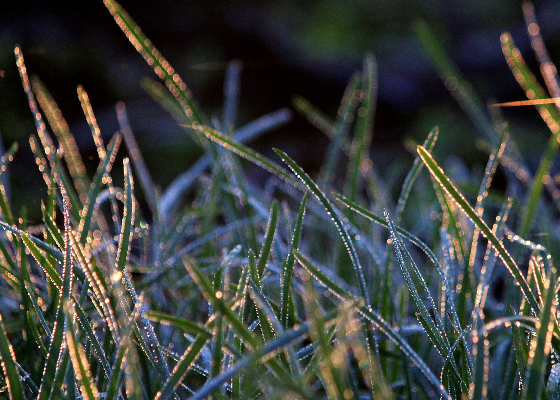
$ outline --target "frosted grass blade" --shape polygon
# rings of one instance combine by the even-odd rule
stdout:
[[[23,399],[25,398],[18,371],[14,350],[8,339],[2,316],[0,313],[0,354],[2,357],[2,368],[7,386],[10,399],[15,400]]]
[[[342,204],[363,216],[371,221],[376,223],[388,229],[389,229],[389,225],[384,219],[361,206],[355,203],[350,201],[341,195],[336,193],[334,195],[335,199],[342,203]],[[435,266],[440,266],[438,259],[431,249],[428,246],[415,236],[409,232],[397,226],[396,225],[395,231],[400,235],[415,245],[427,255]]]
[[[281,307],[281,320],[282,326],[286,329],[288,328],[290,320],[290,302],[293,302],[291,291],[293,270],[295,263],[295,256],[294,252],[298,250],[303,228],[303,219],[305,214],[305,210],[308,197],[308,193],[306,192],[301,202],[296,221],[296,224],[294,229],[290,246],[290,250],[283,266],[281,277],[281,301],[280,299]]]
[[[553,321],[556,316],[556,310],[557,304],[555,291],[557,282],[555,278],[556,275],[554,270],[544,284],[545,291],[543,305],[538,318],[536,337],[532,340],[527,363],[527,369],[525,375],[523,391],[521,398],[524,400],[535,398],[540,398],[541,394],[544,389],[544,380],[547,366],[549,362],[551,349],[551,341],[555,325]]]
[[[97,197],[100,191],[105,177],[109,174],[121,141],[122,136],[118,134],[112,137],[112,139],[109,145],[108,152],[108,156],[100,163],[90,189],[88,195],[82,214],[83,215],[78,229],[80,233],[80,244],[85,245],[90,230],[94,213],[96,206]]]
[[[295,96],[292,101],[293,104],[296,109],[297,110],[308,119],[308,121],[332,140],[336,136],[337,132],[334,125],[333,121],[321,111],[316,108],[307,100],[300,96]]]
[[[191,92],[183,81],[163,56],[159,52],[151,42],[142,32],[126,11],[115,0],[104,0],[104,4],[108,9],[118,25],[138,52],[142,55],[148,64],[153,67],[155,72],[164,83],[179,103],[185,115],[190,119],[200,124],[207,124],[207,119],[195,103]]]
[[[423,165],[418,155],[414,161],[411,169],[407,175],[404,182],[398,199],[395,217],[395,222],[397,226],[399,225],[412,187]],[[429,152],[431,152],[439,135],[439,129],[436,125],[430,132],[423,145],[424,148]]]
[[[135,211],[133,193],[134,188],[133,184],[132,173],[129,159],[125,158],[123,161],[124,166],[125,186],[124,208],[122,224],[122,230],[120,234],[115,270],[118,271],[123,272],[128,261],[133,231],[132,231],[134,223]]]
[[[368,307],[370,306],[370,300],[365,279],[359,259],[350,236],[339,215],[338,212],[320,189],[302,169],[288,156],[282,151],[276,149],[274,150],[290,168],[322,205],[334,222],[343,241],[351,261],[353,267],[355,271],[361,296],[364,298]]]
[[[155,397],[155,400],[165,400],[171,398],[174,394],[175,389],[178,387],[183,378],[192,367],[197,358],[199,357],[204,345],[208,339],[205,335],[198,335],[192,344],[187,348],[174,368],[166,382],[164,383],[162,388]]]
[[[64,305],[67,320],[66,323],[66,342],[76,377],[80,383],[79,387],[83,398],[85,399],[94,400],[99,398],[99,393],[93,381],[91,371],[83,348],[79,341],[77,331],[73,324],[74,314],[70,300]]]
[[[357,299],[337,284],[300,253],[296,252],[296,257],[302,266],[323,285],[339,298],[346,301],[351,300],[355,301],[358,305],[356,307],[359,313],[361,314],[372,323],[380,330],[397,346],[403,351],[420,370],[423,374],[435,387],[444,398],[451,400],[451,398],[439,380],[428,367],[420,356],[419,356],[399,333],[375,311],[363,305],[363,299]]]
[[[300,183],[293,179],[293,178],[286,170],[255,151],[213,129],[204,126],[192,127],[198,130],[208,137],[208,138],[226,148],[227,149],[252,162],[275,175],[285,182],[290,184],[302,190]]]
[[[62,286],[59,293],[58,302],[56,309],[56,323],[53,329],[50,342],[48,348],[48,355],[45,363],[39,391],[38,400],[44,400],[48,399],[54,386],[54,381],[57,374],[61,359],[64,352],[63,337],[64,339],[66,317],[63,308],[64,303],[70,299],[73,283],[72,252],[72,247],[70,239],[71,232],[69,206],[64,186],[60,186],[63,203],[64,225],[64,242],[65,246],[63,258],[63,263]]]
[[[528,234],[535,216],[545,183],[549,178],[550,171],[555,156],[558,151],[560,144],[558,140],[560,132],[560,114],[557,108],[552,104],[541,104],[536,107],[544,121],[548,126],[552,133],[547,146],[541,158],[540,163],[532,183],[524,210],[519,231],[520,236],[525,238]],[[532,100],[539,100],[549,97],[525,63],[510,34],[505,32],[501,37],[502,49],[507,62],[520,86],[525,92],[528,98]]]
[[[78,148],[75,140],[69,128],[56,103],[44,85],[37,76],[31,76],[31,87],[55,135],[63,150],[63,155],[66,161],[70,174],[74,180],[74,185],[81,199],[85,196],[90,183]]]
[[[52,265],[48,259],[42,254],[38,247],[30,238],[25,232],[21,232],[21,238],[23,242],[32,255],[45,272],[47,277],[52,280],[56,287],[59,289],[61,288],[63,284],[62,279],[57,271],[56,266]]]
[[[208,339],[212,336],[211,332],[206,329],[206,328],[184,318],[172,315],[157,311],[153,310],[145,313],[145,315],[147,318],[154,322],[158,322],[163,324],[173,326],[190,333]]]
[[[517,282],[523,294],[535,312],[539,310],[538,302],[531,291],[523,274],[502,243],[494,234],[487,225],[476,213],[466,200],[458,191],[444,173],[429,153],[423,147],[418,146],[417,150],[427,168],[438,183],[445,191],[467,215],[495,249],[513,277]]]

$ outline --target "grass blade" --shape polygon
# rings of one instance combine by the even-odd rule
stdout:
[[[347,250],[356,275],[361,296],[365,299],[367,305],[370,306],[370,302],[364,275],[353,242],[340,217],[338,212],[320,189],[302,169],[288,156],[280,150],[274,150],[291,169],[304,184],[315,196],[325,209],[335,224]]]
[[[535,312],[539,310],[538,302],[529,287],[526,280],[518,266],[505,248],[503,242],[500,241],[481,218],[477,214],[467,201],[458,191],[432,157],[423,147],[418,146],[417,150],[424,163],[441,188],[446,192],[467,216],[471,219],[482,234],[496,250],[498,254],[518,284],[523,294]]]
[[[554,158],[558,151],[560,144],[558,140],[560,132],[560,114],[557,108],[552,104],[541,104],[536,106],[541,116],[550,129],[552,133],[547,146],[541,158],[540,163],[532,183],[524,210],[519,231],[519,235],[524,238],[528,235],[531,225],[535,219],[535,215],[546,181],[549,176]],[[502,49],[508,63],[516,79],[530,100],[539,100],[548,98],[547,94],[537,81],[535,77],[527,66],[509,33],[504,33],[501,37]]]
[[[159,52],[136,24],[125,10],[115,0],[104,0],[104,4],[108,9],[118,25],[138,52],[142,55],[148,64],[153,67],[155,72],[164,82],[181,106],[185,115],[190,119],[200,124],[207,124],[207,119],[195,103],[192,94],[183,81],[163,56]]]
[[[2,316],[0,313],[0,353],[2,357],[2,368],[7,386],[10,399],[15,400],[23,399],[25,398],[18,371],[14,350],[8,339]]]

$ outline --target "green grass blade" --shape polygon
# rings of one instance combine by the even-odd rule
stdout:
[[[398,199],[395,217],[396,225],[399,225],[411,190],[414,182],[416,179],[423,165],[418,155],[414,161],[411,169],[407,175],[404,182]],[[439,135],[439,127],[434,127],[430,132],[423,145],[424,148],[429,152],[431,152]]]
[[[70,174],[74,180],[74,186],[80,197],[85,196],[90,184],[85,167],[80,154],[75,140],[58,106],[40,79],[36,76],[31,76],[31,85],[41,108],[45,114],[46,118],[63,150],[63,155],[66,161]]]
[[[303,190],[301,184],[295,180],[293,178],[286,170],[255,151],[213,129],[204,126],[192,127],[198,130],[204,134],[213,141],[221,145],[227,149],[252,162],[275,175],[284,181],[302,190]]]
[[[347,207],[358,213],[371,221],[376,223],[388,229],[389,229],[389,225],[385,219],[375,214],[361,206],[347,199],[341,195],[335,193],[334,196],[337,200]],[[440,264],[437,257],[429,247],[419,239],[411,233],[395,225],[395,231],[422,250],[430,259],[435,266],[439,266]]]
[[[108,150],[108,156],[100,163],[88,194],[87,201],[86,201],[79,227],[80,237],[80,244],[85,245],[90,231],[93,218],[96,207],[97,197],[101,189],[105,177],[109,174],[121,141],[121,135],[115,135],[110,142]]]
[[[296,257],[302,266],[323,285],[338,297],[344,300],[354,299],[358,303],[357,310],[380,330],[397,346],[403,351],[420,370],[424,375],[437,389],[444,398],[451,399],[449,395],[439,380],[429,368],[423,360],[397,331],[375,311],[366,306],[344,289],[337,284],[300,253],[296,251]]]
[[[556,317],[556,308],[557,306],[555,288],[556,280],[554,270],[544,284],[544,295],[543,306],[539,314],[537,328],[536,337],[532,340],[527,365],[522,396],[523,400],[536,398],[540,398],[541,394],[544,389],[544,380],[547,367],[550,358],[551,346],[551,341],[555,325],[553,321]]]
[[[133,192],[134,188],[133,184],[132,173],[129,159],[125,158],[123,161],[124,166],[125,186],[124,210],[123,214],[122,229],[120,236],[115,270],[123,272],[128,261],[132,237],[135,214],[134,199]]]
[[[498,254],[518,284],[524,296],[535,311],[539,310],[538,302],[529,287],[526,280],[518,266],[505,248],[503,242],[500,241],[481,218],[477,214],[467,201],[458,191],[432,157],[423,147],[418,146],[417,150],[427,168],[443,190],[452,198],[467,216],[471,219],[482,234],[496,250]]]
[[[92,378],[90,367],[83,348],[79,341],[77,330],[72,321],[74,320],[74,312],[72,309],[72,304],[69,300],[65,305],[65,312],[67,317],[66,326],[66,342],[76,378],[80,383],[79,386],[83,399],[94,400],[99,398],[99,393]]]
[[[173,326],[180,329],[195,335],[208,339],[212,336],[211,332],[197,324],[184,318],[176,316],[153,310],[153,311],[146,312],[145,316],[149,319],[154,322],[158,322],[163,324]]]
[[[271,207],[265,237],[257,262],[257,270],[259,274],[259,277],[262,277],[271,252],[274,240],[276,233],[277,219],[278,215],[278,204],[276,200],[274,200]],[[254,281],[260,285],[260,278],[259,281]]]
[[[528,235],[531,226],[535,219],[539,201],[542,195],[546,180],[550,179],[549,175],[555,155],[557,154],[560,143],[558,140],[560,132],[560,114],[557,108],[552,104],[542,104],[537,106],[540,115],[548,126],[552,133],[547,146],[541,158],[540,163],[532,183],[524,210],[519,231],[519,235],[524,238]],[[525,63],[510,34],[505,32],[501,37],[502,49],[507,61],[516,79],[530,100],[541,100],[549,97]]]
[[[115,0],[104,0],[104,4],[108,9],[118,25],[135,48],[154,69],[159,78],[164,82],[181,106],[185,115],[190,119],[200,124],[207,124],[207,119],[199,109],[194,100],[192,94],[183,81],[163,56],[159,52],[151,42],[142,32],[126,11]]]
[[[52,265],[48,259],[41,252],[38,247],[30,238],[25,232],[21,232],[21,237],[23,242],[37,262],[43,269],[48,277],[52,280],[56,287],[59,289],[62,287],[62,279],[57,271],[56,266]]]
[[[19,376],[14,350],[8,339],[2,316],[0,313],[0,354],[2,357],[2,368],[7,386],[10,399],[14,400],[25,399],[23,388]]]
[[[307,100],[300,96],[295,96],[292,101],[293,104],[296,110],[306,117],[309,122],[331,139],[335,139],[337,132],[333,121],[321,111],[316,108]]]
[[[305,214],[305,210],[308,197],[308,193],[305,194],[300,205],[293,234],[289,253],[283,266],[280,285],[281,283],[281,322],[283,327],[287,329],[290,321],[290,302],[293,270],[295,263],[295,256],[294,252],[298,250],[303,228],[303,219]]]
[[[70,219],[70,215],[68,207],[68,199],[65,191],[64,186],[60,186],[63,203],[64,225],[64,240],[65,246],[63,260],[62,286],[59,293],[58,300],[58,304],[56,308],[56,323],[53,329],[48,349],[48,355],[44,367],[39,393],[38,400],[44,400],[48,399],[54,386],[55,378],[57,375],[60,365],[60,361],[64,351],[64,347],[63,342],[65,330],[65,314],[63,310],[64,303],[70,299],[73,282],[72,253],[72,249],[70,237],[71,233]]]
[[[469,399],[476,400],[483,400],[487,399],[488,393],[489,365],[489,343],[487,330],[483,329],[479,331],[474,330],[472,335],[473,345],[473,353],[475,362],[474,367],[474,374],[473,381],[469,389]]]
[[[192,344],[187,348],[174,368],[166,382],[164,384],[160,392],[156,395],[155,400],[165,400],[171,398],[174,394],[175,389],[177,388],[183,378],[192,367],[197,358],[199,357],[204,345],[208,339],[205,335],[198,335]]]
[[[350,236],[338,212],[317,185],[292,159],[280,150],[274,150],[291,169],[296,175],[313,194],[325,209],[335,224],[346,248],[356,275],[361,296],[364,298],[368,306],[370,306],[369,296],[365,279],[359,259]]]

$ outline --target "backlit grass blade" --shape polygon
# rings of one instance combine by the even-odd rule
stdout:
[[[185,318],[165,313],[158,311],[153,310],[145,313],[145,316],[152,321],[171,326],[175,327],[190,333],[194,335],[198,335],[207,339],[211,338],[211,332],[205,328]]]
[[[399,225],[411,190],[414,182],[416,179],[423,165],[420,158],[417,156],[414,161],[412,167],[406,177],[399,196],[395,217],[395,221],[397,226]],[[423,145],[424,148],[429,152],[431,152],[439,135],[439,129],[436,125],[430,132]]]
[[[62,286],[62,280],[55,266],[51,264],[49,260],[44,256],[38,247],[30,238],[25,232],[21,232],[21,236],[22,240],[25,245],[37,262],[44,270],[48,278],[52,280],[56,287],[60,289]]]
[[[308,193],[306,193],[303,198],[299,209],[291,241],[289,253],[283,265],[280,284],[281,286],[281,302],[281,323],[284,328],[288,328],[290,320],[290,302],[293,302],[291,291],[292,285],[292,278],[295,261],[295,256],[294,252],[298,249],[301,238],[306,205],[308,197]]]
[[[555,270],[544,284],[544,295],[543,306],[539,314],[537,327],[536,338],[532,338],[531,345],[524,382],[522,397],[523,400],[527,399],[540,398],[541,394],[544,389],[544,380],[547,367],[550,358],[551,346],[551,341],[555,325],[553,321],[556,317],[556,310],[557,304],[555,290],[555,284],[557,284]]]
[[[71,232],[70,219],[70,215],[68,207],[68,199],[66,195],[64,187],[60,186],[63,203],[64,227],[64,241],[65,247],[63,261],[62,286],[57,299],[58,303],[56,309],[56,322],[53,329],[50,342],[48,348],[48,354],[45,362],[39,393],[38,400],[45,400],[49,398],[54,385],[54,381],[60,365],[60,361],[64,351],[63,338],[64,338],[66,317],[63,308],[64,303],[70,299],[73,282],[72,253],[72,248],[70,238]]]
[[[474,367],[474,378],[472,383],[469,388],[469,399],[476,400],[480,400],[487,399],[488,393],[489,367],[489,345],[488,332],[485,328],[478,331],[474,330],[472,335],[473,341],[473,353],[475,362]]]
[[[559,87],[556,68],[552,62],[546,48],[536,19],[534,5],[528,1],[523,3],[523,11],[529,37],[531,41],[531,45],[541,67],[540,69],[549,92],[552,98],[555,98],[557,107],[560,106],[558,99],[560,96],[560,87]]]
[[[150,174],[147,168],[129,123],[125,105],[123,102],[118,102],[116,106],[118,120],[121,133],[123,137],[133,164],[138,176],[140,184],[154,220],[157,220],[158,213],[157,208],[156,191]]]
[[[358,256],[351,238],[338,212],[316,184],[293,160],[282,151],[276,149],[274,150],[292,170],[308,189],[312,193],[325,209],[335,224],[346,248],[356,275],[361,296],[364,298],[368,306],[370,306],[370,300],[365,279]]]
[[[66,342],[76,378],[80,384],[79,385],[80,391],[84,399],[94,400],[99,398],[99,393],[93,380],[89,364],[82,346],[79,341],[78,333],[73,322],[73,315],[72,304],[68,301],[65,305],[65,312],[67,316],[66,327]]]
[[[296,257],[302,266],[323,285],[339,298],[346,301],[351,300],[355,301],[358,305],[356,307],[359,313],[371,322],[389,338],[408,358],[419,368],[422,373],[435,387],[444,398],[451,400],[451,398],[439,380],[433,373],[422,359],[396,330],[376,312],[363,304],[363,299],[357,299],[344,289],[337,284],[299,252],[296,252]]]
[[[549,176],[553,161],[560,145],[558,139],[560,132],[560,114],[557,108],[552,104],[541,104],[536,107],[544,121],[548,126],[552,133],[547,146],[541,158],[540,163],[532,183],[524,210],[519,231],[519,235],[524,238],[527,237],[535,216],[545,183],[550,178]],[[518,48],[516,47],[510,34],[505,32],[501,37],[502,49],[507,62],[520,86],[525,92],[528,98],[532,100],[538,100],[548,98],[547,94],[537,81],[535,77],[525,63]]]
[[[115,0],[104,0],[104,4],[108,9],[118,25],[138,52],[143,56],[146,61],[154,70],[158,77],[163,81],[182,107],[184,114],[190,119],[200,124],[207,124],[207,119],[195,103],[191,92],[183,81],[167,61],[160,53],[131,18],[129,14]]]
[[[85,244],[90,231],[93,218],[96,207],[97,197],[101,189],[104,179],[110,171],[120,144],[122,136],[117,133],[112,139],[109,145],[107,153],[108,153],[104,160],[100,163],[88,194],[87,201],[82,212],[82,218],[78,229],[80,233],[80,242],[83,246]]]
[[[13,348],[8,339],[2,316],[0,313],[0,354],[2,357],[2,368],[5,380],[8,388],[9,398],[13,400],[17,400],[25,398],[18,371],[16,357]]]
[[[66,161],[70,174],[74,180],[74,185],[80,197],[84,196],[90,184],[84,165],[75,140],[58,106],[40,79],[36,76],[31,76],[31,86],[42,109],[55,135],[63,150],[63,155]],[[85,199],[81,198],[82,202]]]
[[[428,169],[432,175],[445,192],[455,201],[462,211],[471,219],[482,234],[496,250],[498,254],[518,284],[523,294],[535,312],[539,311],[539,305],[534,295],[531,291],[524,276],[518,266],[506,250],[503,243],[495,235],[483,220],[477,214],[464,197],[458,191],[432,157],[423,147],[418,146],[417,151]]]

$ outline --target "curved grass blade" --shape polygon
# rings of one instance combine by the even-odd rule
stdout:
[[[159,52],[132,19],[128,13],[114,0],[104,0],[104,4],[108,9],[118,25],[138,52],[142,55],[148,64],[153,67],[155,72],[164,82],[181,106],[185,115],[190,119],[200,124],[207,124],[207,119],[195,103],[192,93],[180,77],[166,60]]]
[[[173,326],[180,329],[190,333],[196,335],[209,339],[212,335],[210,331],[203,327],[193,322],[181,317],[176,316],[153,310],[145,313],[145,316],[149,319],[154,322],[158,322],[163,324]]]
[[[2,368],[7,386],[10,399],[15,400],[23,399],[25,398],[18,371],[14,350],[8,339],[2,316],[0,313],[0,354],[2,357]]]
[[[540,104],[537,107],[541,116],[551,131],[552,135],[543,154],[528,195],[527,202],[523,212],[519,233],[520,237],[526,237],[534,221],[539,202],[544,188],[545,182],[549,177],[550,172],[554,158],[560,145],[558,140],[560,132],[560,114],[557,108],[552,104]],[[526,94],[529,99],[534,100],[544,99],[548,97],[546,93],[527,66],[509,33],[505,33],[501,35],[502,49],[507,62],[511,69],[516,79]]]
[[[432,157],[423,147],[418,146],[417,151],[428,169],[432,175],[445,192],[449,195],[473,222],[483,235],[496,250],[498,254],[518,284],[523,294],[535,312],[539,310],[538,303],[528,285],[526,280],[518,266],[509,254],[500,240],[495,235],[481,218],[477,214],[462,195],[458,191]]]
[[[65,305],[66,320],[66,342],[76,378],[80,382],[79,386],[81,394],[84,399],[94,400],[99,398],[99,393],[94,383],[88,361],[83,348],[79,341],[78,334],[73,322],[74,318],[71,301],[67,301]]]
[[[107,153],[109,153],[100,164],[97,171],[88,194],[87,200],[85,204],[80,224],[78,229],[80,233],[80,244],[85,245],[89,234],[96,205],[97,197],[101,189],[105,177],[109,174],[121,141],[122,136],[118,134],[112,137]]]
[[[407,175],[404,182],[398,199],[395,217],[395,221],[397,226],[399,225],[411,190],[414,182],[416,179],[423,165],[420,158],[417,156],[414,161],[411,169]],[[429,152],[431,152],[439,135],[439,129],[436,125],[429,133],[427,138],[422,146]]]
[[[368,307],[371,305],[365,279],[359,259],[350,236],[337,212],[331,203],[320,189],[302,169],[288,156],[283,152],[277,149],[273,149],[291,169],[304,184],[315,196],[325,209],[334,222],[343,241],[355,271],[361,296],[364,298]]]
[[[337,284],[300,253],[296,251],[296,257],[302,266],[323,285],[339,298],[347,301],[351,299],[357,303],[356,310],[372,323],[380,330],[397,346],[403,351],[420,370],[424,375],[437,389],[444,398],[451,400],[451,398],[441,383],[422,359],[396,330],[375,311],[368,307],[363,305],[363,299],[357,299],[350,293]]]

